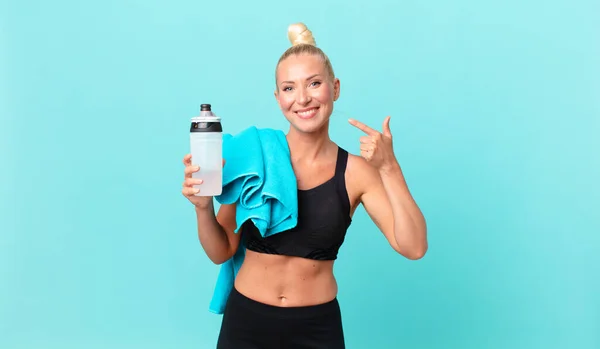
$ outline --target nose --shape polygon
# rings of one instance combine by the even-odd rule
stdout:
[[[298,91],[297,98],[297,103],[301,105],[305,105],[309,103],[311,99],[310,96],[304,88],[301,88],[296,91]]]

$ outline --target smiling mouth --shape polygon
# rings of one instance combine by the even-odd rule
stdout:
[[[315,116],[319,108],[318,107],[314,107],[314,108],[307,109],[295,112],[300,118],[305,119],[309,119]]]

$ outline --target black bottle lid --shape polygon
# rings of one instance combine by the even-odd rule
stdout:
[[[207,122],[205,121],[202,121],[198,122],[192,122],[190,128],[190,132],[221,132],[223,131],[221,123],[217,121],[216,122],[212,121]]]
[[[211,111],[211,104],[201,104],[201,111]]]

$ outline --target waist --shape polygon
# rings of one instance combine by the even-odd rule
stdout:
[[[246,296],[258,302],[274,306],[287,307],[308,306],[322,304],[332,301],[337,296],[337,283],[333,274],[333,261],[319,261],[296,257],[258,253],[247,249],[243,264],[238,273],[235,282],[235,287]]]

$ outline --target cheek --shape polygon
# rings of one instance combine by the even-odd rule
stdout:
[[[316,97],[320,102],[324,104],[327,103],[332,102],[334,97],[334,91],[332,87],[328,85],[323,85],[318,91],[315,95],[315,99]]]
[[[284,109],[289,109],[292,105],[294,101],[294,100],[291,94],[280,94],[279,99],[280,106]]]

